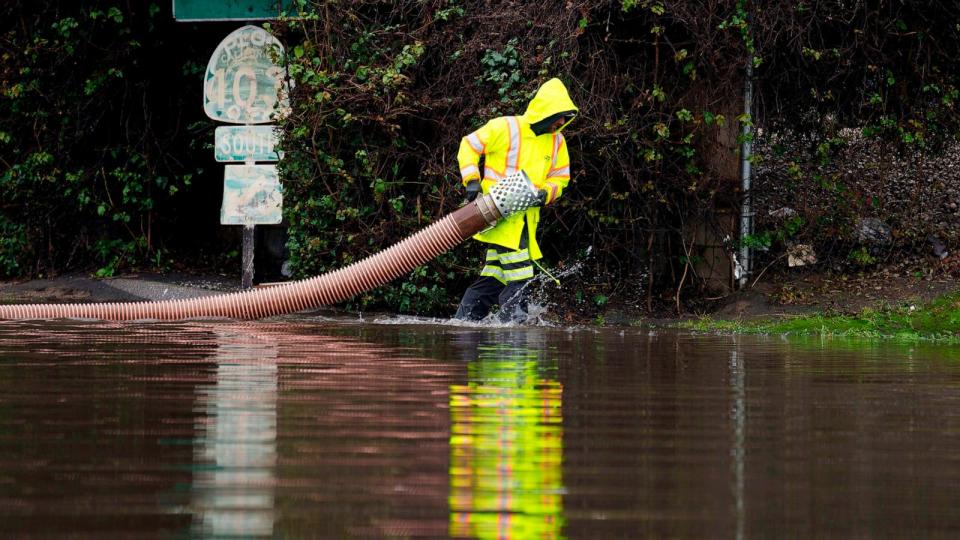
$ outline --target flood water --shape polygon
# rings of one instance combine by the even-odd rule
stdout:
[[[302,319],[278,321],[110,324],[83,322],[0,322],[0,535],[7,537],[402,537],[539,538],[957,536],[960,522],[960,348],[859,341],[710,336],[638,329],[487,328]]]

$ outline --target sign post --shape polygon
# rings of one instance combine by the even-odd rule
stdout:
[[[249,24],[229,34],[214,51],[204,77],[204,109],[208,117],[222,122],[241,125],[218,127],[215,133],[215,157],[218,162],[243,163],[243,165],[225,165],[221,225],[243,225],[242,272],[242,288],[252,288],[254,267],[254,233],[256,224],[279,224],[282,219],[282,191],[276,166],[256,163],[278,161],[281,157],[276,149],[277,138],[273,125],[262,125],[277,115],[289,113],[288,93],[283,76],[283,68],[275,62],[283,56],[283,48],[277,39],[261,28]]]

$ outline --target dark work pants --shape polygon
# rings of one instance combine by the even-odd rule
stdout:
[[[509,271],[522,272],[526,269],[529,273],[525,275],[526,279],[505,278],[505,283],[489,275],[482,275],[465,291],[454,318],[464,320],[479,321],[486,317],[494,304],[499,304],[499,317],[502,322],[523,322],[527,316],[528,300],[526,286],[533,274],[532,263],[527,255],[525,261],[508,264],[497,262],[497,258],[490,253],[495,252],[508,256],[513,253],[527,252],[527,231],[525,227],[521,234],[519,249],[514,251],[498,246],[493,246],[488,252],[488,258],[484,271],[489,269],[500,270],[499,275],[509,275]]]
[[[465,320],[479,321],[488,315],[493,304],[500,304],[499,316],[502,322],[515,321],[519,322],[526,319],[528,303],[525,287],[531,280],[515,281],[505,285],[493,277],[482,276],[471,285],[465,292],[456,313],[455,318]]]

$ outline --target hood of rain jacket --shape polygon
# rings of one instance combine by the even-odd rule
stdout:
[[[543,84],[529,103],[521,118],[525,123],[532,125],[559,115],[568,115],[572,118],[580,111],[572,101],[564,84],[558,78],[553,78]],[[569,124],[569,120],[560,129],[564,128]]]

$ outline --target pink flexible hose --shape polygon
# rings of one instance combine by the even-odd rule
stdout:
[[[320,276],[266,288],[199,298],[158,301],[70,304],[29,304],[0,306],[0,319],[33,319],[78,318],[109,320],[171,320],[197,318],[219,318],[252,319],[274,316],[341,302],[362,292],[382,285],[410,271],[452,248],[494,222],[500,214],[492,215],[493,202],[486,195],[389,248],[346,267]]]

